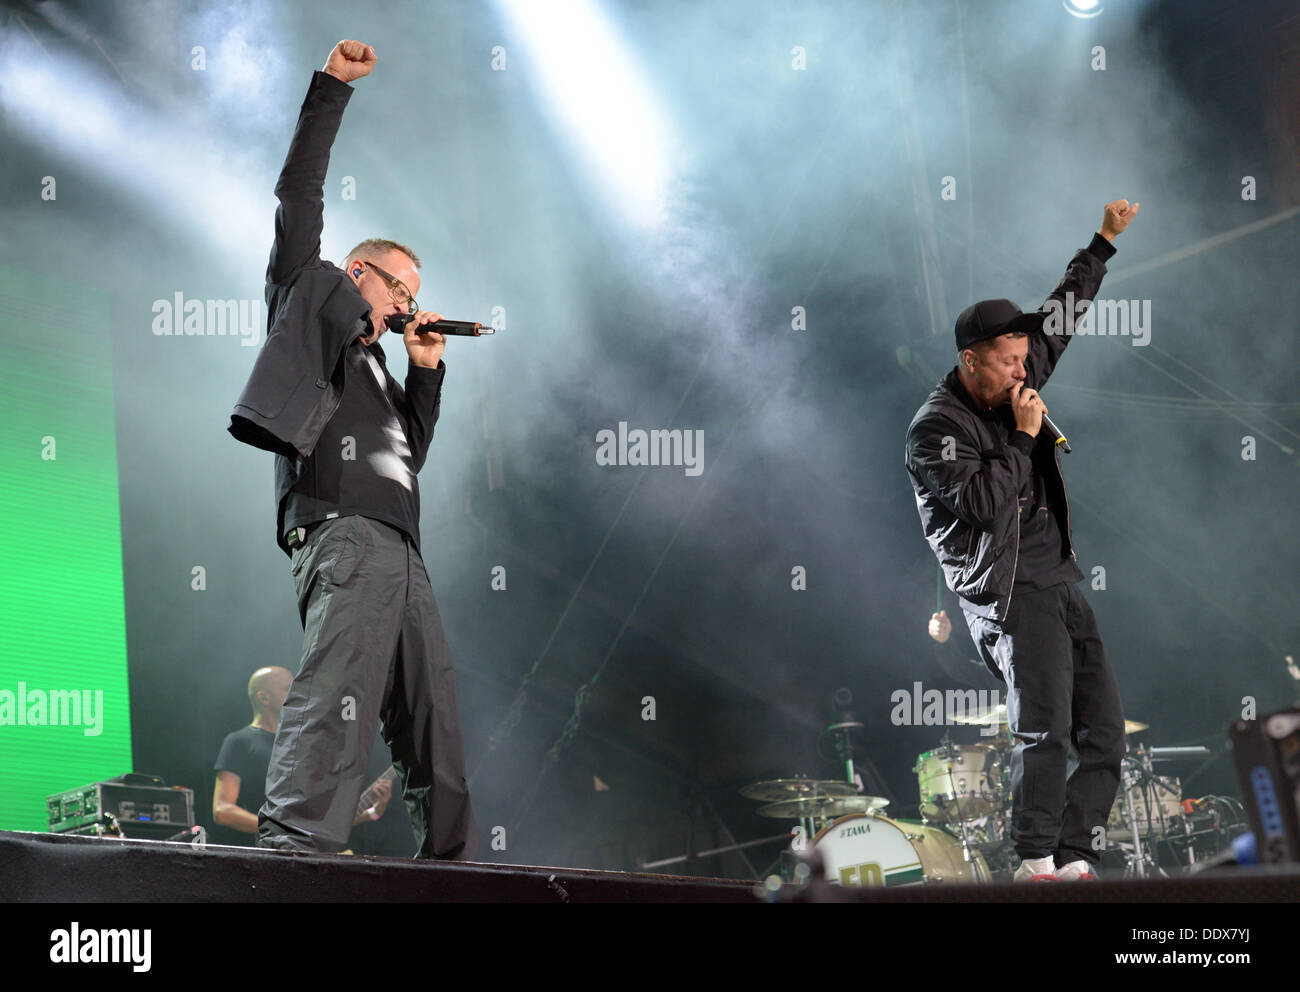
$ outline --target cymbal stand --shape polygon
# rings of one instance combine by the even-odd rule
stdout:
[[[1122,766],[1122,782],[1124,789],[1126,818],[1132,836],[1132,854],[1126,853],[1126,873],[1144,879],[1148,866],[1160,875],[1165,874],[1159,867],[1150,845],[1143,846],[1142,833],[1136,813],[1135,792],[1140,791],[1147,814],[1144,827],[1151,830],[1152,836],[1164,835],[1164,818],[1160,803],[1159,789],[1169,790],[1169,783],[1162,777],[1155,775],[1151,758],[1144,745],[1139,745],[1134,755],[1125,755]],[[1161,828],[1157,833],[1154,820],[1159,816]]]
[[[1126,816],[1130,829],[1133,846],[1133,854],[1127,856],[1126,874],[1133,874],[1140,878],[1145,878],[1145,859],[1136,813],[1133,795],[1133,787],[1137,778],[1137,772],[1134,767],[1133,759],[1126,756],[1123,761],[1122,783],[1124,787]]]
[[[859,787],[858,776],[854,766],[853,748],[851,738],[852,730],[863,730],[863,723],[854,719],[846,719],[827,727],[827,733],[833,736],[835,749],[840,759],[844,764],[845,779],[848,783]]]

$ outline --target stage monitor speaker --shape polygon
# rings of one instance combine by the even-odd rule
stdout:
[[[1300,863],[1300,705],[1253,720],[1238,720],[1229,727],[1229,741],[1232,747],[1241,790],[1255,839],[1259,861],[1263,864]]]

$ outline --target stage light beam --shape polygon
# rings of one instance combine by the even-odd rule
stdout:
[[[529,59],[523,64],[536,72],[537,81],[556,124],[569,135],[614,208],[630,222],[651,228],[663,223],[675,143],[664,112],[617,29],[594,0],[556,0],[542,5],[531,0],[497,0],[498,6],[517,31]],[[516,71],[514,62],[506,71]]]
[[[191,230],[203,234],[232,258],[248,251],[250,232],[265,232],[269,242],[273,202],[267,192],[251,189],[231,167],[228,152],[207,137],[176,126],[150,108],[110,98],[114,87],[76,63],[57,56],[48,56],[31,46],[25,51],[20,39],[0,60],[0,101],[10,121],[36,143],[94,169],[107,182],[131,192]]]

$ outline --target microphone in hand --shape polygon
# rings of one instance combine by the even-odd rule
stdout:
[[[1055,444],[1060,445],[1063,451],[1067,453],[1071,453],[1071,448],[1066,438],[1045,413],[1042,417],[1042,427],[1053,440]]]
[[[445,336],[481,336],[495,334],[495,328],[477,322],[459,321],[444,318],[424,326],[430,331],[435,331]],[[392,314],[383,318],[389,330],[399,334],[404,334],[406,326],[415,316],[410,314]]]

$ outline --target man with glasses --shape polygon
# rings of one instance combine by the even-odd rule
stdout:
[[[323,853],[339,852],[347,842],[377,726],[391,749],[415,835],[417,857],[465,860],[472,856],[479,843],[468,793],[453,666],[420,551],[418,473],[424,464],[440,410],[444,340],[432,327],[441,315],[417,308],[419,259],[409,247],[384,239],[365,240],[350,252],[342,269],[320,258],[324,185],[330,152],[355,80],[369,73],[377,60],[372,47],[343,40],[311,82],[275,193],[280,202],[266,283],[270,332],[231,418],[230,432],[239,440],[276,453],[277,543],[290,559],[304,637],[302,658],[281,711],[259,817],[259,846]],[[413,314],[402,335],[410,363],[403,390],[388,372],[380,339],[388,315]]]

